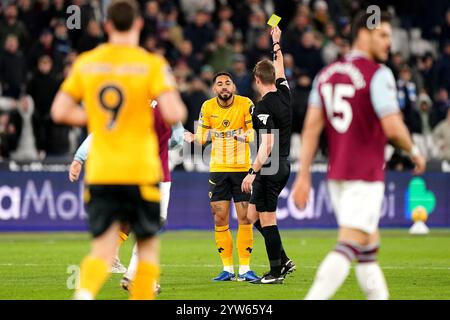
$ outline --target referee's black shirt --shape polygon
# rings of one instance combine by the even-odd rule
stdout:
[[[261,142],[260,135],[262,133],[275,133],[271,131],[278,128],[279,132],[279,155],[283,158],[288,158],[290,151],[290,141],[292,120],[291,93],[287,80],[283,78],[278,78],[276,81],[277,92],[268,92],[260,101],[256,103],[252,116],[253,127],[256,131],[257,135],[258,150]],[[260,132],[263,128],[267,131]]]

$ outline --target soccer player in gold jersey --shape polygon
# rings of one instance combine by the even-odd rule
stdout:
[[[109,42],[80,55],[75,62],[69,75],[63,83],[52,105],[52,117],[55,122],[81,126],[87,124],[89,132],[93,133],[89,158],[86,164],[86,184],[85,194],[90,230],[93,237],[91,251],[81,263],[80,286],[75,295],[75,299],[93,299],[109,276],[108,272],[115,255],[120,224],[128,224],[137,237],[139,263],[131,292],[131,299],[154,299],[153,284],[159,277],[159,243],[156,235],[160,227],[160,199],[158,184],[161,178],[161,164],[159,159],[157,139],[153,125],[154,120],[153,109],[148,107],[148,101],[157,100],[163,119],[170,125],[186,118],[186,109],[176,89],[172,74],[164,58],[147,52],[138,46],[140,32],[143,26],[143,21],[139,14],[138,5],[135,0],[113,0],[108,8],[105,28],[109,36]],[[78,105],[82,100],[84,109]]]
[[[213,281],[227,281],[236,279],[233,263],[233,242],[231,233],[229,229],[229,220],[230,202],[233,197],[238,218],[237,247],[239,259],[238,281],[251,281],[259,279],[250,268],[250,256],[253,249],[253,234],[252,225],[247,218],[248,203],[250,196],[241,190],[241,184],[251,165],[249,142],[253,141],[254,137],[251,114],[253,109],[253,102],[248,98],[235,94],[236,88],[231,75],[225,72],[220,72],[214,76],[213,87],[216,97],[206,101],[202,106],[197,130],[195,134],[189,132],[185,132],[185,141],[190,142],[195,141],[204,145],[210,133],[212,143],[209,184],[210,188],[209,196],[211,208],[215,224],[215,239],[217,248],[223,264],[223,270]]]

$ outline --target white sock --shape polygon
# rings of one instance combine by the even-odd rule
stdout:
[[[93,300],[93,296],[91,292],[85,289],[80,289],[76,291],[74,296],[74,300]]]
[[[382,271],[380,267],[377,262],[369,262],[367,263],[360,263],[356,265],[355,269],[357,278],[360,286],[366,296],[367,300],[386,300],[389,298],[389,294],[386,282]]]
[[[232,266],[224,266],[223,270],[231,273],[234,273],[234,267]]]
[[[349,273],[351,264],[348,258],[346,258],[343,254],[333,251],[331,251],[321,264],[318,270],[313,284],[304,300],[325,300],[331,298],[339,287],[342,285]]]
[[[135,275],[138,263],[137,244],[135,243],[133,247],[132,255],[128,266],[127,271],[124,276],[125,277],[131,280],[133,280]]]
[[[240,265],[239,268],[239,273],[240,275],[244,274],[249,271],[250,271],[250,269],[249,265]]]

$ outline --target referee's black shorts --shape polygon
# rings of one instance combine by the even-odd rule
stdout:
[[[275,212],[277,208],[278,198],[281,192],[286,185],[289,178],[290,172],[290,164],[289,160],[280,160],[279,169],[277,173],[273,175],[262,175],[258,173],[253,183],[252,188],[252,192],[251,196],[250,203],[255,205],[258,212]]]
[[[160,205],[159,201],[148,200],[150,194],[159,194],[158,185],[89,185],[85,187],[85,200],[90,232],[94,238],[101,236],[116,221],[128,223],[129,224],[137,239],[146,239],[155,236],[160,229]]]
[[[248,202],[250,198],[250,194],[246,193],[241,190],[242,181],[247,176],[247,171],[243,172],[210,172],[209,181],[209,194],[210,202],[221,201],[231,201],[232,198],[235,203],[244,201]]]

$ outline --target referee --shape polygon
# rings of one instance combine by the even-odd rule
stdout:
[[[289,156],[292,115],[290,90],[284,72],[283,58],[280,44],[281,30],[276,26],[271,32],[273,41],[274,61],[264,60],[257,63],[254,69],[254,73],[257,89],[262,98],[256,105],[252,115],[253,127],[257,131],[258,143],[258,153],[254,162],[242,184],[242,190],[246,192],[252,192],[248,213],[249,220],[254,221],[255,227],[259,229],[264,237],[266,249],[270,264],[270,270],[262,278],[251,282],[258,284],[281,284],[286,274],[295,270],[295,264],[285,255],[276,221],[276,212],[278,197],[288,181],[290,170]],[[273,174],[271,171],[270,164],[279,166]],[[278,146],[275,140],[278,135]]]

